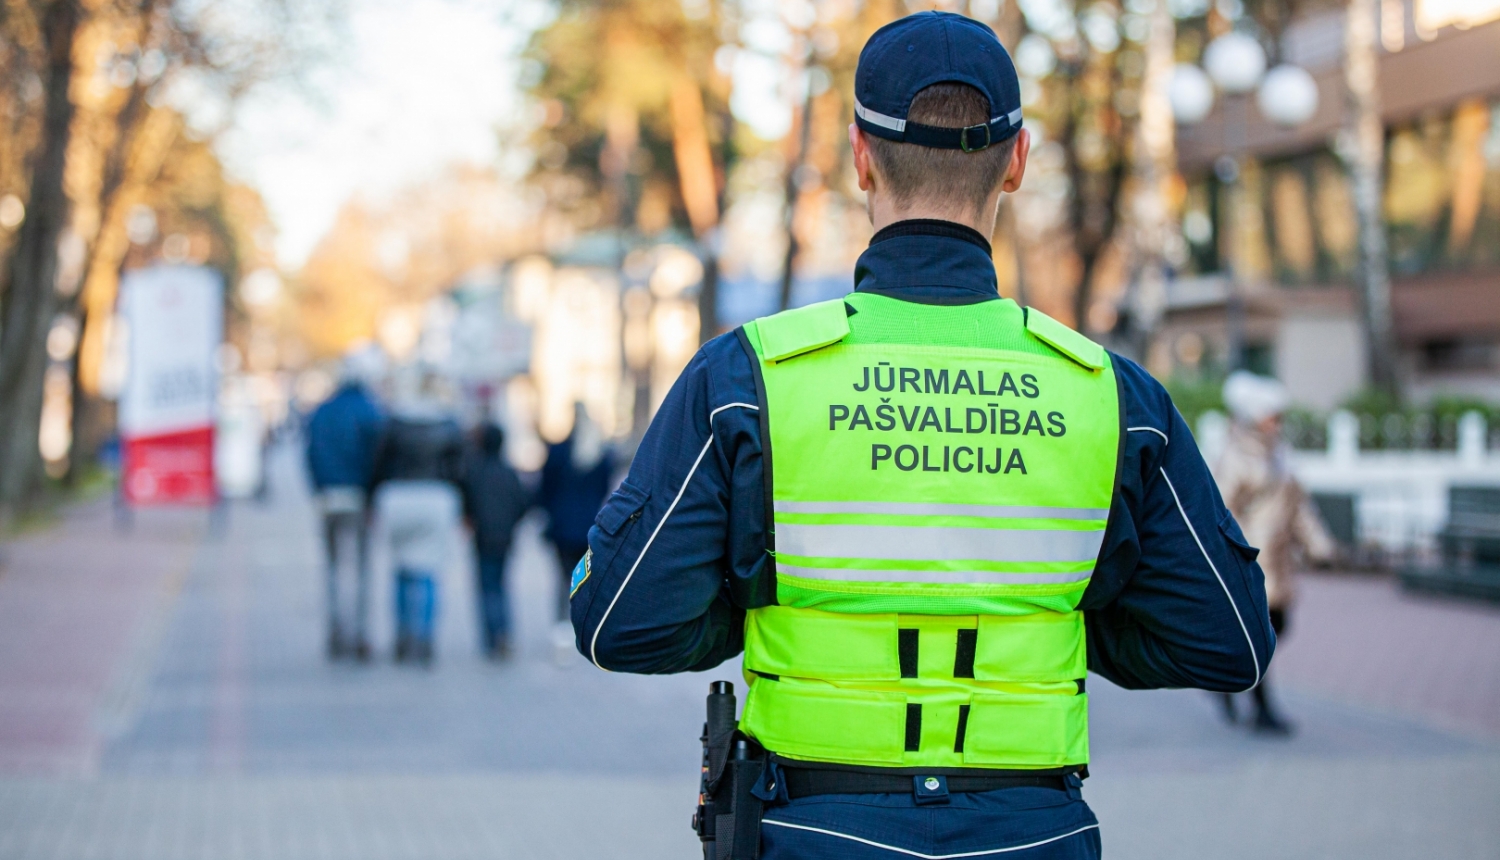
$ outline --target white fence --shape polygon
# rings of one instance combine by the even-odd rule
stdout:
[[[1357,545],[1395,557],[1426,556],[1436,549],[1436,536],[1447,520],[1450,486],[1500,486],[1500,452],[1488,450],[1485,418],[1477,412],[1466,413],[1459,422],[1457,451],[1411,450],[1360,451],[1358,419],[1352,414],[1340,411],[1329,418],[1326,450],[1292,452],[1293,467],[1308,493],[1344,494],[1353,497]],[[1221,413],[1210,412],[1200,418],[1196,432],[1205,457],[1211,464],[1223,449],[1228,420]]]

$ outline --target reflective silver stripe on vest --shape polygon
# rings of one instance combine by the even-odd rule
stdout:
[[[1005,585],[1070,583],[1083,581],[1091,578],[1092,570],[1057,573],[978,571],[965,570],[957,571],[854,568],[812,568],[777,563],[777,574],[823,580],[870,582],[901,582],[959,584],[1001,584]]]
[[[777,523],[775,539],[777,552],[796,556],[903,561],[1082,562],[1095,562],[1102,543],[1103,530],[1054,530],[971,528],[936,526],[915,526]]]
[[[810,502],[774,501],[775,513],[904,515],[919,516],[969,516],[990,518],[1033,519],[1102,520],[1108,518],[1109,510],[1102,508],[1084,508],[1029,506],[1004,506],[938,503],[864,502]]]

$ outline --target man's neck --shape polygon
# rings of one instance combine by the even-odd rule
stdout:
[[[877,197],[870,201],[869,212],[873,228],[877,232],[894,223],[916,220],[938,220],[959,224],[970,228],[987,238],[993,235],[996,221],[995,207],[988,207],[984,213],[959,207],[953,208],[924,206],[896,207]]]

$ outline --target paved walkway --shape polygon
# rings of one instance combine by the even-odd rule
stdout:
[[[529,521],[511,568],[522,626],[519,658],[501,667],[479,660],[466,562],[458,555],[444,585],[443,632],[437,668],[330,666],[321,659],[321,589],[311,512],[292,458],[282,452],[271,505],[236,505],[223,537],[211,537],[201,511],[145,511],[129,535],[113,531],[106,505],[77,508],[57,528],[8,545],[0,582],[0,859],[113,860],[189,858],[689,858],[697,851],[687,823],[693,799],[703,692],[711,678],[737,679],[734,666],[692,676],[641,678],[601,673],[579,658],[555,665],[547,637],[556,573]],[[1092,680],[1095,764],[1085,793],[1102,819],[1107,856],[1118,858],[1495,858],[1500,848],[1500,611],[1402,596],[1381,578],[1309,577],[1292,633],[1278,653],[1271,679],[1301,731],[1287,742],[1254,737],[1221,724],[1210,697],[1190,690],[1132,694]],[[377,601],[381,654],[389,653],[389,605]]]

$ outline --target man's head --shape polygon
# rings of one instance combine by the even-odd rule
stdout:
[[[487,422],[480,427],[479,434],[480,448],[485,455],[492,458],[499,458],[504,444],[504,430],[499,426],[491,422]]]
[[[856,76],[856,122],[849,129],[861,188],[867,192],[871,217],[877,226],[910,217],[941,217],[978,227],[984,232],[992,222],[999,193],[1019,188],[1029,150],[1029,135],[1023,130],[1018,81],[1008,54],[988,27],[961,16],[929,12],[906,17],[877,30],[862,51]]]
[[[1240,369],[1229,375],[1223,386],[1222,395],[1226,407],[1237,421],[1257,429],[1269,438],[1278,438],[1282,417],[1291,404],[1291,396],[1285,385],[1274,378],[1257,375]]]

